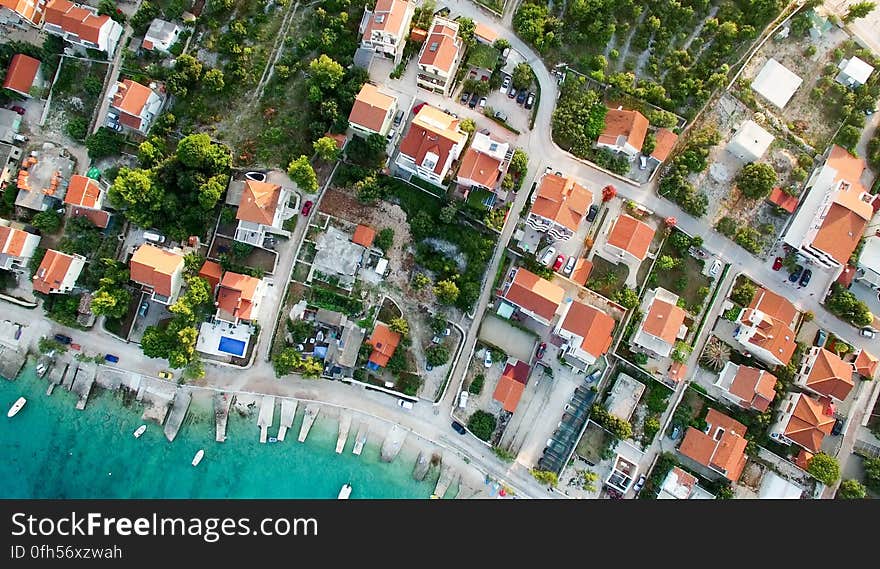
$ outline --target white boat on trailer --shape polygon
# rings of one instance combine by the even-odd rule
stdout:
[[[27,401],[24,397],[19,397],[13,404],[8,411],[7,416],[9,418],[13,417],[20,411]]]

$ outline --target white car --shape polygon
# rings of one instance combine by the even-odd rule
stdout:
[[[505,75],[500,90],[502,93],[506,93],[511,83],[511,76],[509,75]]]
[[[540,263],[543,265],[547,266],[555,259],[556,251],[554,247],[549,247],[541,258]]]
[[[710,277],[717,277],[722,268],[722,263],[720,260],[716,259],[711,266],[708,273]]]
[[[466,391],[462,391],[460,394],[459,402],[458,406],[463,409],[466,408],[467,400],[468,402],[469,393]]]
[[[576,262],[577,258],[573,255],[568,258],[563,271],[565,275],[570,275],[572,272]]]
[[[491,367],[493,362],[492,360],[492,356],[491,351],[487,349],[485,353],[484,361],[484,365],[487,369]]]
[[[398,399],[398,405],[403,408],[409,410],[413,409],[414,406],[412,402],[402,399]]]
[[[866,337],[870,338],[874,338],[876,336],[876,332],[871,328],[867,327],[860,330],[860,335]]]

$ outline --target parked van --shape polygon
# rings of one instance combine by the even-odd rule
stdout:
[[[148,241],[161,244],[165,242],[166,238],[162,235],[156,232],[150,231],[144,231],[144,238]]]

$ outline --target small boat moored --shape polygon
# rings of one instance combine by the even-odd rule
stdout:
[[[200,449],[195,455],[192,461],[192,466],[194,467],[198,465],[200,463],[204,456],[204,450]]]
[[[133,434],[135,438],[140,438],[140,437],[145,431],[147,427],[145,424],[139,427],[135,430]]]
[[[351,493],[352,489],[350,484],[346,483],[341,488],[337,499],[343,500],[344,499],[348,499]]]
[[[48,370],[48,365],[43,362],[39,362],[36,367],[36,371],[37,375],[41,378],[45,376],[45,375]]]
[[[269,443],[274,443],[278,442],[278,441],[277,437],[269,437],[268,440]]]
[[[28,401],[23,397],[19,397],[15,402],[10,408],[6,416],[10,418],[17,414],[25,404]]]

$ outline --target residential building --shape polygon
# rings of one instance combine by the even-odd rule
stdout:
[[[855,358],[852,364],[854,369],[859,375],[867,380],[872,380],[877,378],[877,372],[880,367],[880,360],[875,356],[863,348],[858,348],[854,354]]]
[[[693,475],[688,473],[676,466],[671,469],[664,480],[658,494],[657,499],[715,499],[716,497],[698,485],[698,479]]]
[[[40,236],[27,232],[20,228],[14,227],[8,220],[0,219],[0,270],[11,271],[25,269],[29,260],[33,255],[40,241]]]
[[[217,310],[215,318],[237,325],[243,321],[248,322],[255,322],[259,314],[260,305],[266,289],[266,284],[263,280],[247,275],[226,271],[217,289],[215,303]]]
[[[222,280],[223,270],[220,264],[210,260],[206,260],[200,269],[197,276],[207,281],[210,289],[212,298],[214,297],[217,288]]]
[[[596,146],[600,148],[607,148],[615,152],[624,153],[631,159],[640,153],[648,130],[649,123],[643,114],[638,111],[624,109],[620,107],[616,109],[608,109],[605,118],[605,124],[604,129],[597,139]]]
[[[737,482],[742,472],[746,462],[745,449],[748,443],[745,437],[746,431],[745,425],[711,408],[706,417],[706,429],[701,431],[693,427],[689,427],[679,448],[679,453],[704,466],[723,475],[733,482]]]
[[[354,242],[352,233],[344,232],[335,227],[330,226],[323,233],[319,234],[315,242],[316,252],[306,282],[311,282],[313,278],[348,290],[352,290],[357,276],[362,267],[366,266],[367,249],[364,245]],[[363,240],[366,236],[362,230],[357,239]]]
[[[108,16],[99,14],[96,8],[83,4],[77,4],[64,0],[50,0],[45,7],[43,30],[53,35],[59,36],[72,45],[83,48],[94,49],[105,52],[110,58],[114,54],[123,31],[123,27]]]
[[[0,0],[0,16],[4,10],[14,13],[20,18],[25,20],[34,26],[39,27],[42,22],[44,14],[46,8],[47,0]]]
[[[533,198],[533,203],[526,219],[526,223],[538,231],[547,232],[548,236],[554,240],[565,240],[570,238],[577,232],[593,201],[592,193],[572,179],[552,174],[544,174],[541,179],[540,184]]]
[[[593,364],[606,353],[612,342],[612,336],[615,325],[614,319],[598,308],[574,300],[564,304],[559,322],[554,330],[555,334],[566,341],[563,347],[566,361],[577,369],[583,370]]]
[[[13,144],[19,143],[15,139],[15,135],[20,133],[23,117],[16,112],[5,108],[0,108],[0,143]],[[6,166],[10,160],[5,160]],[[21,151],[16,146],[16,151]]]
[[[458,36],[459,27],[456,22],[437,16],[434,20],[419,54],[417,84],[420,87],[445,96],[449,96],[454,79],[460,63],[463,51],[463,42]]]
[[[393,331],[385,324],[378,321],[368,342],[373,348],[368,360],[367,367],[374,371],[386,367],[389,361],[393,356],[401,340],[401,335]]]
[[[655,147],[649,157],[659,164],[664,162],[668,157],[678,140],[678,135],[666,128],[658,128],[655,133]]]
[[[774,140],[774,136],[752,120],[747,120],[741,125],[725,148],[732,154],[744,162],[748,163],[760,160],[764,155]]]
[[[804,80],[773,58],[769,58],[751,83],[751,89],[780,109],[784,107]]]
[[[868,223],[874,214],[872,203],[873,197],[862,184],[860,179],[866,167],[864,159],[854,157],[841,147],[834,144],[824,165],[810,177],[806,185],[809,191],[800,208],[786,231],[785,242],[794,247],[809,261],[839,274],[847,264],[864,233]]]
[[[85,257],[78,255],[69,255],[56,250],[48,249],[45,254],[38,268],[33,277],[33,291],[45,294],[64,294],[74,290],[76,282],[85,264]]]
[[[611,471],[605,481],[605,484],[618,492],[625,495],[633,485],[638,469],[637,463],[617,454],[614,460]]]
[[[236,217],[238,224],[234,236],[234,240],[262,247],[267,233],[277,232],[283,229],[283,214],[290,195],[290,191],[277,184],[254,180],[245,179]]]
[[[352,242],[367,249],[371,248],[375,238],[376,234],[374,229],[365,225],[360,224],[356,227],[352,238]]]
[[[786,499],[800,499],[803,494],[803,488],[791,481],[781,477],[772,470],[767,470],[763,475],[758,493],[758,499],[771,499],[775,500]]]
[[[415,7],[414,3],[406,0],[378,0],[372,10],[368,7],[366,8],[361,21],[359,29],[361,36],[361,47],[371,49],[377,53],[394,60],[394,64],[400,64]]]
[[[131,280],[141,285],[144,291],[150,293],[153,301],[167,305],[173,304],[178,298],[183,282],[184,257],[180,252],[159,248],[146,242],[138,248],[130,259],[129,267]]]
[[[606,399],[604,405],[609,414],[625,421],[629,421],[634,411],[646,388],[645,384],[625,373],[620,373]]]
[[[74,165],[65,148],[53,147],[45,150],[33,152],[22,161],[16,182],[19,191],[15,202],[16,206],[38,211],[45,211],[58,206],[65,196]]]
[[[514,305],[525,315],[546,326],[550,325],[560,307],[565,295],[565,290],[553,283],[519,266],[515,271],[513,278],[503,291],[502,298],[509,303]]]
[[[0,142],[0,186],[5,187],[12,179],[14,161],[19,159],[21,156],[21,148]]]
[[[64,203],[71,206],[79,206],[94,209],[101,209],[104,202],[104,193],[99,183],[95,180],[81,175],[76,174],[71,176],[66,194],[64,199]]]
[[[608,234],[605,249],[613,256],[624,262],[634,262],[639,263],[647,257],[651,243],[655,234],[655,230],[647,224],[628,215],[622,213],[617,219]]]
[[[832,403],[830,398],[817,399],[802,393],[788,393],[780,406],[780,414],[778,420],[770,427],[769,434],[772,439],[785,445],[796,444],[812,453],[819,452],[825,436],[830,434],[835,422]]]
[[[676,341],[685,337],[687,333],[687,327],[684,323],[687,313],[681,308],[677,306],[678,295],[659,287],[648,292],[642,303],[642,310],[644,316],[631,340],[631,344],[650,355],[663,358],[669,356],[673,350]]]
[[[349,125],[354,133],[366,138],[372,134],[377,134],[383,137],[387,135],[391,127],[394,115],[397,109],[397,98],[382,92],[374,85],[370,83],[364,83],[355,99],[349,118]]]
[[[141,134],[146,135],[156,117],[160,114],[163,104],[163,98],[151,88],[140,84],[130,79],[126,79],[117,83],[107,91],[110,102],[110,108],[118,112],[119,116],[118,122],[125,127]]]
[[[359,349],[367,332],[358,326],[356,322],[346,320],[341,326],[341,332],[335,337],[331,338],[328,342],[327,353],[325,359],[325,373],[332,377],[351,376],[356,365]]]
[[[790,214],[794,213],[799,202],[798,197],[784,192],[780,187],[774,187],[767,199],[767,201],[781,208]]]
[[[843,360],[836,354],[821,347],[813,346],[803,360],[793,383],[801,386],[806,390],[820,396],[827,396],[839,401],[845,400],[854,386],[853,377],[853,366]]]
[[[178,40],[183,28],[175,23],[156,18],[151,23],[145,34],[141,45],[142,49],[149,51],[156,51],[168,53],[170,49]]]
[[[3,88],[7,89],[30,99],[35,94],[38,98],[42,97],[42,92],[44,85],[44,80],[41,71],[41,61],[23,54],[17,54],[13,56],[6,73]]]
[[[775,387],[777,378],[768,371],[752,367],[736,364],[728,361],[715,383],[719,387],[723,390],[723,397],[744,408],[762,412],[768,409],[776,394]]]
[[[836,82],[851,88],[856,88],[865,84],[874,70],[874,67],[857,57],[854,56],[842,59],[838,66],[839,72],[835,79]]]
[[[875,290],[880,290],[880,235],[874,234],[866,238],[863,248],[858,260],[855,280]]]
[[[398,167],[432,184],[442,186],[453,162],[458,159],[467,141],[468,135],[460,129],[460,120],[427,104],[423,104],[412,121],[409,130],[399,145],[399,152],[395,162]]]
[[[504,410],[513,413],[516,409],[523,392],[528,382],[529,376],[531,368],[524,362],[511,358],[507,362],[504,370],[499,380],[493,393],[493,399],[501,403]]]
[[[787,365],[796,349],[796,335],[793,329],[797,322],[798,311],[787,299],[762,287],[758,289],[749,307],[743,309],[738,317],[734,337],[749,353],[770,365]]]
[[[470,145],[463,155],[457,175],[456,182],[464,188],[481,188],[493,192],[498,189],[505,174],[512,154],[508,143],[495,140],[488,135],[478,132],[474,136]]]
[[[493,45],[495,41],[499,38],[498,34],[492,28],[481,22],[475,22],[474,37],[477,42],[487,45]]]

